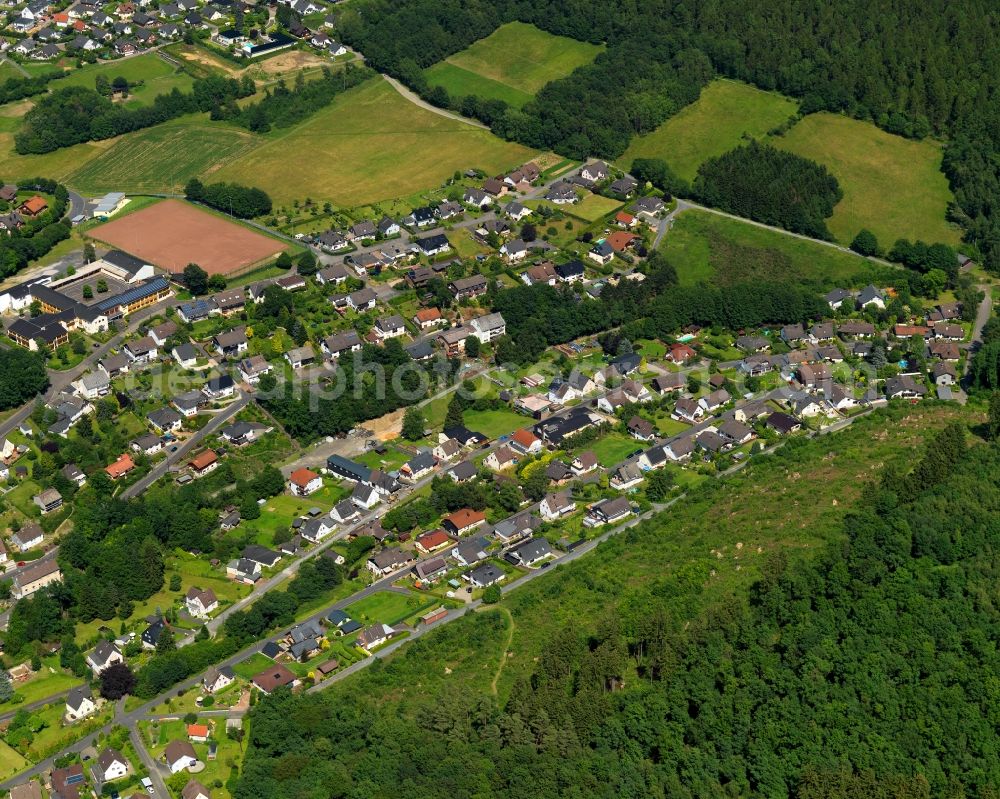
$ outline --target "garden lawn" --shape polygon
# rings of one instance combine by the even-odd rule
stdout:
[[[524,415],[508,410],[494,410],[480,411],[470,410],[465,412],[464,417],[465,423],[468,428],[482,433],[491,439],[495,439],[502,435],[506,435],[526,425],[530,421]]]
[[[435,598],[428,599],[414,594],[391,591],[379,591],[348,606],[345,610],[351,617],[366,625],[379,622],[391,625],[395,625],[438,602]]]
[[[710,158],[719,156],[738,146],[747,136],[760,138],[795,114],[798,103],[781,95],[761,90],[740,82],[729,80],[717,80],[705,87],[697,101],[686,107],[650,133],[634,138],[618,162],[623,169],[629,170],[635,158],[659,158],[665,160],[677,175],[689,181],[693,180],[700,165]]]
[[[5,780],[30,767],[31,763],[6,743],[0,740],[0,779]]]
[[[532,96],[549,82],[566,76],[579,67],[589,63],[604,49],[602,45],[595,45],[548,33],[526,23],[512,22],[503,25],[485,38],[474,43],[466,49],[447,58],[444,63],[453,65],[473,74],[514,89],[525,95]],[[435,70],[440,64],[428,69],[428,79],[434,85]],[[446,71],[444,75],[447,83],[450,74]],[[504,97],[494,94],[483,97]],[[451,81],[459,80],[452,74]],[[455,93],[463,93],[457,87]],[[461,83],[452,83],[459,88]],[[490,87],[479,85],[484,90]]]
[[[818,288],[859,283],[877,267],[864,259],[834,248],[703,211],[687,210],[677,216],[673,225],[660,246],[677,271],[680,285],[694,285],[704,282],[720,286],[759,281],[778,282],[793,281]]]
[[[94,89],[97,75],[103,75],[110,81],[119,76],[125,77],[132,84],[142,81],[143,85],[130,90],[129,98],[123,103],[127,108],[151,103],[157,95],[169,93],[175,88],[183,92],[190,91],[193,82],[193,78],[160,58],[154,53],[148,53],[136,57],[98,64],[88,65],[72,71],[64,78],[52,84],[53,88],[74,85]]]
[[[329,200],[340,206],[355,206],[406,195],[440,185],[457,170],[476,168],[493,175],[529,161],[536,152],[501,140],[486,130],[421,109],[402,97],[383,78],[375,78],[337,97],[333,102],[294,127],[272,131],[258,148],[228,160],[213,178],[257,186],[267,191],[279,206],[297,199]],[[289,158],[288,153],[309,153],[309,158]]]
[[[238,663],[233,667],[234,672],[238,675],[248,680],[262,671],[273,666],[274,661],[260,653],[255,653],[245,660]]]
[[[588,222],[593,222],[618,210],[623,205],[621,201],[595,194],[587,194],[584,198],[575,204],[561,207],[566,213]]]
[[[582,446],[580,450],[590,450],[594,452],[600,464],[607,469],[621,462],[634,451],[642,448],[642,442],[624,434],[616,432],[611,432],[596,442]]]
[[[947,208],[953,198],[942,170],[942,146],[930,140],[914,141],[890,134],[868,123],[829,113],[817,113],[805,117],[783,136],[771,139],[776,146],[823,164],[837,178],[844,195],[827,225],[839,241],[848,244],[862,227],[871,230],[886,250],[899,238],[956,244],[960,243],[961,231],[946,221]]]

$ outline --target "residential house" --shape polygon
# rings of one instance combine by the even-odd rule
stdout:
[[[438,308],[434,307],[419,310],[414,316],[413,320],[421,330],[431,328],[443,323],[445,321]]]
[[[202,388],[202,392],[208,400],[215,401],[234,395],[236,390],[235,382],[229,374],[224,374],[216,377],[210,378]]]
[[[587,526],[596,526],[620,522],[632,514],[631,505],[627,497],[619,497],[614,499],[607,499],[597,502],[589,508],[583,523]]]
[[[550,557],[554,554],[547,540],[543,538],[531,538],[513,548],[507,555],[508,560],[525,568],[530,567]]]
[[[473,566],[485,560],[489,557],[488,549],[490,544],[489,540],[482,535],[465,540],[459,541],[455,547],[450,551],[450,555],[460,566]]]
[[[418,551],[426,555],[453,544],[454,540],[442,529],[431,530],[418,536],[415,541],[415,546]]]
[[[134,451],[147,456],[152,456],[163,449],[163,442],[159,437],[151,433],[146,433],[134,439],[130,442],[130,448]]]
[[[420,452],[400,467],[400,475],[409,479],[415,481],[430,473],[434,469],[436,462],[432,452],[425,450]]]
[[[627,462],[618,467],[611,475],[609,485],[616,490],[627,490],[640,484],[643,479],[643,474],[637,463]]]
[[[99,754],[95,771],[99,776],[100,782],[105,783],[123,778],[129,773],[130,765],[128,761],[118,750],[108,747]]]
[[[370,556],[366,564],[368,569],[378,577],[386,576],[402,568],[410,565],[414,561],[411,554],[399,548],[386,548]]]
[[[94,372],[89,372],[85,374],[72,384],[81,397],[90,400],[98,398],[107,395],[110,390],[110,379],[107,373],[101,370]]]
[[[305,346],[293,348],[287,351],[284,356],[293,369],[298,369],[311,364],[315,361],[315,352],[310,344],[306,344]]]
[[[699,400],[699,404],[705,412],[711,413],[716,411],[730,401],[731,397],[729,393],[726,389],[722,388],[712,392]]]
[[[447,516],[442,519],[442,525],[444,529],[453,535],[460,536],[470,532],[480,525],[485,523],[486,517],[483,512],[467,508],[463,508]]]
[[[124,655],[114,643],[102,639],[86,657],[86,662],[88,666],[97,677],[107,668],[113,665],[125,662]]]
[[[418,239],[414,242],[422,254],[429,258],[431,258],[444,253],[450,251],[451,246],[447,238],[444,234],[436,234],[424,238]]]
[[[368,287],[366,287],[348,295],[347,299],[347,303],[350,308],[360,313],[365,311],[374,309],[376,302],[377,296],[374,290]]]
[[[498,583],[504,579],[505,575],[504,571],[494,564],[490,563],[483,563],[462,575],[463,579],[467,580],[473,588],[477,588],[482,589]]]
[[[14,577],[12,595],[14,599],[21,599],[34,593],[42,588],[55,582],[61,581],[62,577],[61,571],[55,559],[51,558],[23,567]]]
[[[509,446],[505,444],[492,451],[483,461],[485,466],[493,471],[502,471],[516,465],[518,461],[518,454]]]
[[[362,342],[356,331],[351,330],[332,335],[324,339],[321,343],[321,348],[328,358],[335,360],[339,358],[343,352],[356,352],[361,350],[362,346]]]
[[[162,433],[171,432],[180,429],[182,421],[181,416],[174,410],[168,407],[164,407],[148,414],[147,419],[153,427]],[[199,399],[203,396],[198,392]]]
[[[575,259],[568,262],[554,266],[554,271],[558,280],[564,283],[574,283],[584,280],[585,272],[584,264],[580,261]]]
[[[181,799],[212,799],[209,789],[193,777],[183,788],[181,792]]]
[[[676,401],[675,407],[671,415],[672,419],[692,423],[696,423],[704,414],[706,409],[697,399],[686,397],[682,397]]]
[[[307,496],[321,489],[323,484],[321,475],[306,468],[299,468],[291,473],[288,486],[291,494],[295,496]]]
[[[277,688],[288,686],[293,686],[297,681],[295,674],[286,667],[280,664],[276,664],[254,676],[251,681],[252,685],[266,695],[273,693]]]
[[[857,308],[862,310],[869,307],[873,307],[880,310],[884,310],[886,306],[885,295],[878,289],[872,285],[868,285],[858,293],[856,301]]]
[[[281,555],[263,546],[256,544],[249,544],[244,549],[242,553],[243,558],[254,562],[260,565],[261,567],[272,568],[280,561]]]
[[[201,685],[204,691],[211,694],[217,693],[227,687],[235,681],[236,677],[235,673],[231,667],[225,666],[218,668],[213,666],[208,669],[201,681]]]
[[[189,342],[184,342],[173,348],[171,354],[174,359],[181,368],[188,369],[192,369],[196,367],[198,363],[199,353],[196,347]]]
[[[53,512],[59,509],[63,503],[63,499],[59,491],[53,488],[49,488],[44,490],[38,494],[34,495],[32,499],[35,505],[39,507],[43,515]]]
[[[199,477],[209,474],[217,468],[219,464],[218,456],[212,449],[207,449],[190,460],[188,465],[191,469],[194,476]]]
[[[385,643],[389,640],[396,634],[392,627],[383,623],[378,623],[362,630],[358,635],[355,643],[364,650],[369,651]]]
[[[638,440],[648,442],[655,440],[656,436],[656,429],[652,423],[636,414],[628,421],[626,426],[629,433]]]
[[[197,618],[206,618],[219,607],[219,601],[212,589],[203,589],[192,586],[188,591],[185,597],[185,604],[188,611],[191,615]]]
[[[270,373],[273,367],[260,355],[254,355],[249,358],[241,360],[237,365],[237,369],[242,380],[250,384],[256,384],[264,374]]]
[[[225,358],[235,358],[248,350],[249,343],[246,334],[246,328],[241,326],[216,335],[212,340],[217,353]]]
[[[568,491],[547,494],[539,504],[539,512],[545,521],[555,521],[562,517],[575,511],[576,507]]]
[[[91,689],[88,683],[70,690],[65,703],[67,719],[71,721],[79,720],[88,716],[95,712],[97,707],[92,694]]]
[[[506,330],[506,324],[503,316],[499,313],[492,313],[474,318],[469,322],[477,338],[483,343],[488,343],[505,334]]]
[[[373,330],[378,338],[384,341],[388,339],[405,335],[406,332],[405,323],[402,317],[396,313],[390,316],[379,318],[374,325]]]
[[[886,397],[889,399],[918,399],[924,396],[927,392],[926,387],[915,380],[912,376],[905,374],[890,378],[886,382]]]
[[[44,537],[44,533],[41,527],[35,522],[30,521],[23,524],[21,528],[10,534],[10,541],[13,547],[20,552],[26,552],[42,545]]]
[[[540,453],[543,448],[542,442],[530,429],[525,428],[515,431],[510,438],[510,446],[516,451],[528,455],[534,455]]]
[[[832,310],[839,310],[845,302],[852,300],[853,296],[850,291],[842,288],[836,288],[825,295],[824,299]]]
[[[189,741],[183,740],[175,740],[168,743],[164,752],[164,759],[172,775],[197,765],[198,759],[195,750]]]
[[[249,584],[253,584],[260,579],[261,573],[261,569],[260,564],[247,558],[239,558],[231,561],[227,564],[227,577],[232,580]]]
[[[453,281],[449,284],[449,288],[457,300],[471,299],[476,298],[486,293],[488,286],[488,282],[487,278],[478,274],[472,276],[458,279]]]
[[[562,205],[576,202],[578,198],[575,190],[572,185],[564,181],[556,181],[549,187],[543,198],[556,205]]]

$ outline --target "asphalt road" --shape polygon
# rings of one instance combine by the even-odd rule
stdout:
[[[178,446],[177,451],[171,452],[142,478],[131,485],[121,493],[120,498],[126,500],[136,496],[148,488],[159,479],[167,474],[174,464],[191,454],[205,438],[213,434],[249,404],[251,398],[244,392],[240,390],[238,399],[218,412],[199,430]]]

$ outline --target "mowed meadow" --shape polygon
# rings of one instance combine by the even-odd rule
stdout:
[[[432,86],[441,86],[454,96],[473,94],[488,99],[500,99],[515,107],[523,106],[547,83],[566,76],[579,67],[589,63],[604,49],[602,45],[596,45],[545,32],[527,23],[512,22],[503,25],[487,37],[476,42],[464,50],[425,70],[425,75]]]
[[[332,103],[295,127],[274,131],[261,138],[259,146],[233,160],[213,175],[214,179],[256,185],[268,192],[278,205],[307,197],[333,201],[336,205],[353,206],[410,195],[442,183],[457,170],[477,168],[491,175],[517,166],[535,156],[535,150],[501,140],[484,129],[422,109],[398,94],[384,79],[376,78],[337,97]]]
[[[776,93],[764,91],[740,82],[729,80],[717,80],[707,86],[697,101],[683,109],[650,133],[634,138],[626,152],[618,161],[622,169],[628,169],[635,158],[660,158],[666,161],[677,175],[690,182],[695,178],[698,168],[705,160],[722,155],[736,147],[747,137],[760,138],[795,115],[799,106],[796,102]]]
[[[914,141],[882,131],[872,124],[825,112],[810,115],[801,120],[784,135],[773,139],[774,145],[824,164],[840,183],[844,196],[827,225],[838,240],[849,243],[862,227],[871,230],[887,250],[897,238],[958,244],[961,238],[960,229],[946,221],[947,207],[953,199],[946,176],[941,172],[942,146],[933,140]]]
[[[693,181],[701,164],[755,138],[823,164],[838,180],[844,195],[827,224],[838,241],[847,245],[863,227],[873,231],[886,249],[899,237],[958,244],[961,231],[946,220],[947,207],[953,198],[941,169],[942,147],[932,140],[915,141],[884,132],[872,124],[829,113],[808,114],[779,136],[770,133],[797,114],[797,103],[788,98],[731,80],[717,80],[705,88],[698,100],[648,134],[634,139],[617,164],[627,170],[636,157],[662,158],[679,176]]]

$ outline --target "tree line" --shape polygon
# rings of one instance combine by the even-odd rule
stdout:
[[[349,63],[340,70],[334,71],[324,65],[319,79],[306,81],[302,71],[297,75],[293,88],[289,88],[284,79],[280,79],[274,87],[266,89],[262,100],[240,107],[232,100],[222,105],[214,118],[227,119],[254,132],[263,133],[273,128],[283,128],[296,124],[330,103],[338,95],[366,81],[375,74],[372,70]]]
[[[508,332],[495,343],[496,362],[526,364],[535,361],[547,347],[621,326],[623,335],[632,340],[645,337],[670,337],[689,324],[740,329],[770,323],[792,323],[821,318],[827,310],[817,292],[790,284],[752,283],[722,287],[677,285],[676,271],[661,253],[653,253],[646,265],[648,279],[642,282],[622,281],[616,286],[607,285],[596,300],[581,300],[567,288],[544,285],[522,286],[491,292],[488,296],[492,309],[503,314]]]
[[[189,201],[202,203],[211,207],[228,213],[239,218],[249,219],[270,213],[272,206],[271,199],[267,193],[257,187],[248,187],[233,183],[224,183],[204,184],[196,178],[192,178],[185,186],[185,196]]]
[[[954,424],[929,439],[910,472],[887,471],[868,485],[843,520],[841,536],[813,558],[791,561],[780,550],[766,557],[747,600],[722,602],[693,620],[670,605],[670,580],[629,586],[626,596],[612,596],[608,613],[586,622],[579,617],[544,639],[537,657],[499,700],[483,682],[436,683],[436,664],[458,662],[471,651],[502,648],[508,623],[502,614],[476,614],[410,644],[406,653],[368,669],[351,687],[308,696],[281,690],[254,707],[247,755],[234,799],[321,795],[383,797],[595,797],[602,799],[692,796],[919,799],[948,795],[995,796],[1000,774],[991,681],[1000,657],[992,642],[1000,612],[987,600],[998,563],[995,516],[1000,510],[1000,449],[994,445],[966,446],[964,428]],[[531,604],[511,606],[520,625],[573,598],[567,573]],[[629,545],[655,546],[664,526],[640,526]],[[386,702],[381,690],[405,691],[419,674],[422,688]],[[592,591],[612,591],[583,570],[576,579]]]
[[[0,83],[0,105],[32,97],[47,91],[52,80],[62,77],[64,73],[57,71],[36,76],[28,77],[12,77]]]
[[[156,125],[183,115],[198,112],[216,112],[223,104],[253,95],[256,89],[252,79],[246,76],[241,80],[212,75],[194,80],[191,92],[183,93],[176,88],[169,93],[157,95],[151,104],[132,109],[116,104],[93,89],[81,86],[62,87],[41,98],[25,116],[14,138],[16,151],[21,154],[44,153],[88,141],[105,139]]]

